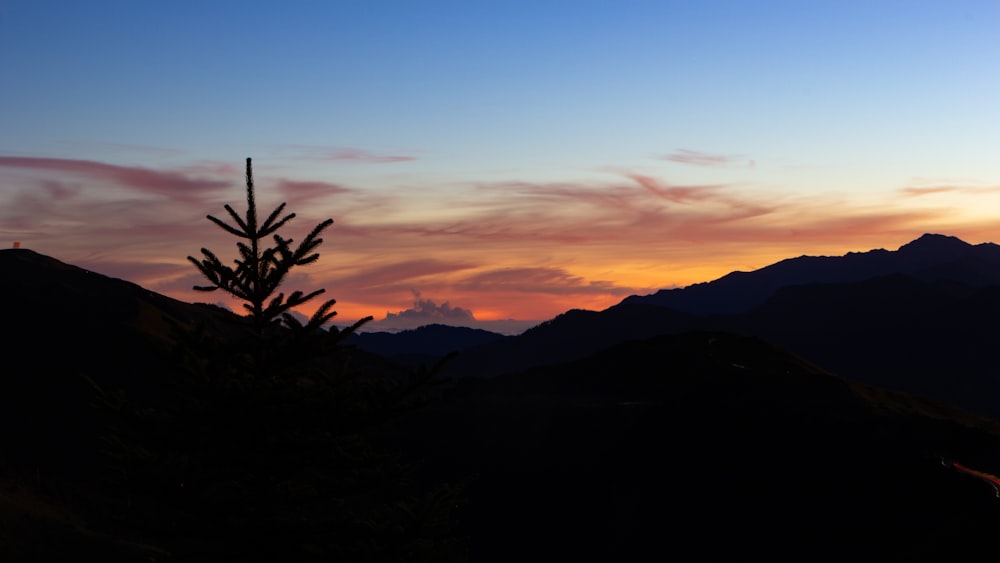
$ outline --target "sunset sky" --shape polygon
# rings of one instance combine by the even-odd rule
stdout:
[[[298,216],[283,234],[299,239],[321,220],[333,217],[317,263],[301,269],[287,283],[287,290],[326,288],[342,321],[393,314],[381,327],[439,321],[515,332],[572,308],[604,309],[628,296],[717,278],[732,270],[751,270],[791,256],[896,248],[926,232],[955,235],[970,243],[1000,241],[1000,3],[991,0],[687,1],[328,1],[304,2],[0,0],[0,248],[23,247],[184,300],[218,302],[224,296],[191,291],[202,280],[186,258],[205,246],[227,259],[235,256],[235,240],[204,218],[223,215],[225,202],[244,210],[244,159],[252,156],[259,203],[265,212],[284,200]]]

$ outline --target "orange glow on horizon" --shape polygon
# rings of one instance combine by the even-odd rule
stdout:
[[[402,190],[380,185],[371,191],[326,180],[304,182],[275,177],[261,182],[261,209],[288,198],[290,211],[304,211],[282,236],[298,238],[329,215],[335,220],[321,249],[319,262],[291,271],[282,291],[327,289],[304,314],[333,297],[340,322],[412,311],[415,294],[441,310],[429,310],[426,318],[468,319],[468,311],[479,321],[544,321],[571,309],[603,310],[628,297],[715,280],[733,271],[751,271],[800,255],[835,256],[881,248],[892,251],[928,232],[955,236],[973,244],[1000,239],[998,222],[987,217],[998,190],[974,185],[907,184],[852,196],[806,192],[774,193],[758,184],[678,183],[667,174],[620,169],[577,182],[539,181],[458,182],[443,189]],[[0,173],[7,169],[32,171],[31,181],[15,174],[10,181],[21,182],[18,216],[51,217],[50,201],[26,196],[83,176],[108,191],[61,191],[59,221],[40,220],[30,246],[39,252],[189,302],[223,303],[242,315],[244,309],[221,293],[195,293],[190,287],[205,283],[186,259],[204,245],[228,263],[237,254],[231,236],[203,219],[206,212],[216,214],[224,201],[240,202],[242,194],[233,170],[198,167],[157,170],[88,160],[0,157]],[[93,211],[123,193],[131,194],[108,221],[93,222]],[[168,199],[169,205],[149,206],[152,196]]]
[[[761,243],[738,242],[682,245],[660,262],[625,257],[618,266],[604,254],[590,262],[583,256],[587,249],[580,249],[576,267],[569,267],[563,271],[566,278],[527,280],[519,287],[516,277],[497,287],[471,285],[468,280],[491,272],[518,271],[518,262],[497,252],[490,269],[460,269],[454,272],[432,273],[404,282],[392,281],[399,276],[405,279],[407,269],[385,266],[390,282],[380,287],[359,285],[372,282],[371,277],[358,275],[342,264],[361,264],[363,257],[344,256],[342,252],[322,253],[319,265],[302,268],[304,278],[293,278],[281,289],[310,291],[324,286],[328,290],[298,311],[309,316],[325,299],[336,298],[334,323],[347,324],[368,316],[380,321],[389,313],[396,314],[413,306],[413,290],[420,290],[427,299],[471,311],[477,321],[546,321],[571,309],[602,310],[617,304],[630,295],[647,295],[662,289],[680,288],[717,279],[735,271],[753,271],[789,258],[801,256],[840,256],[850,252],[865,252],[878,248],[893,250],[917,237],[922,233],[895,235],[893,240],[878,233],[859,232],[855,234],[842,233],[832,240],[801,239],[793,237]],[[156,286],[170,279],[162,276],[136,281],[141,285],[154,280],[152,288],[186,301],[222,302],[239,314],[244,314],[240,303],[225,296],[222,292],[164,291]],[[185,264],[174,261],[192,283],[202,283]],[[973,244],[986,239],[970,237],[974,230],[959,237]],[[329,262],[335,267],[331,272],[322,268]],[[606,290],[601,280],[608,280]],[[503,259],[509,264],[505,269]]]

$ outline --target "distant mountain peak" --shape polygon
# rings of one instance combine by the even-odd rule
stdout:
[[[972,247],[972,245],[954,236],[930,233],[926,233],[918,238],[900,247],[898,251],[919,251],[923,252],[930,251],[942,251],[951,252],[966,249]]]

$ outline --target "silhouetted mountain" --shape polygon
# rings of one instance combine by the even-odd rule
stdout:
[[[393,333],[387,332],[363,332],[352,334],[345,342],[359,348],[410,365],[429,364],[444,356],[480,345],[502,340],[508,336],[486,330],[435,324],[430,324],[417,328]]]
[[[99,431],[93,415],[93,389],[86,383],[85,376],[105,389],[117,391],[138,402],[155,400],[163,394],[165,380],[175,366],[169,318],[184,327],[204,325],[206,332],[226,339],[248,330],[243,318],[213,305],[187,303],[152,292],[135,284],[67,264],[27,249],[0,249],[0,295],[5,296],[5,322],[0,325],[0,349],[4,353],[3,389],[0,393],[0,439],[25,459],[14,459],[11,452],[5,462],[62,467],[72,475],[80,471],[82,457],[96,455],[92,440]],[[358,351],[353,361],[376,369],[392,369],[379,357]]]
[[[426,507],[420,496],[433,489],[393,482],[396,459],[366,447],[361,433],[408,410],[410,402],[424,398],[421,374],[411,376],[377,355],[357,350],[302,354],[296,371],[265,373],[227,369],[254,351],[245,344],[252,333],[248,320],[218,307],[186,303],[25,250],[0,250],[0,291],[7,298],[0,340],[5,363],[0,373],[0,521],[0,561],[129,561],[276,560],[274,549],[298,561],[302,538],[349,538],[336,544],[365,552],[350,540],[365,534],[336,532],[336,520],[349,517],[330,502],[314,504],[320,494],[300,485],[334,481],[355,504],[371,492]],[[353,463],[363,464],[373,473],[360,478],[365,488],[344,483]],[[267,352],[300,352],[318,341],[302,339],[283,349],[272,345]],[[377,501],[371,506],[380,521],[403,509]],[[405,526],[394,529],[395,537],[408,538]],[[355,375],[360,370],[366,379],[358,384]],[[282,524],[299,519],[290,530]]]
[[[734,272],[717,280],[680,289],[664,290],[650,296],[632,296],[604,311],[570,310],[519,335],[477,345],[471,341],[451,343],[445,334],[433,335],[445,344],[439,347],[423,341],[436,357],[442,355],[445,349],[461,350],[462,354],[447,365],[445,373],[456,376],[492,376],[531,367],[576,359],[621,341],[700,328],[735,328],[756,334],[752,322],[731,318],[736,314],[748,314],[784,287],[822,283],[849,283],[895,274],[905,274],[916,280],[928,282],[953,282],[955,287],[980,288],[1000,284],[1000,246],[990,243],[971,245],[951,236],[926,234],[894,251],[876,250],[837,257],[807,256],[785,260],[753,272]],[[373,337],[377,344],[358,341],[360,345],[389,357],[403,358],[414,351],[409,342],[416,339],[386,335]],[[425,362],[432,358],[418,355],[408,357],[411,364]],[[857,363],[851,363],[845,371],[856,372]],[[965,323],[982,324],[980,320],[969,318]],[[921,310],[921,303],[915,302],[909,306]],[[769,328],[766,334],[778,334]],[[865,322],[863,318],[855,316],[858,322]],[[802,314],[808,318],[808,308]]]
[[[747,314],[713,319],[713,325],[756,335],[809,358],[828,369],[857,381],[944,400],[974,411],[1000,418],[1000,368],[995,351],[1000,337],[1000,285],[978,288],[951,281],[929,282],[898,274],[858,282],[839,284],[814,284],[782,288],[762,306]]]
[[[451,376],[492,376],[580,358],[615,344],[631,339],[703,329],[726,330],[763,338],[852,380],[946,401],[976,412],[1000,418],[1000,368],[994,352],[1000,337],[1000,286],[977,288],[950,281],[927,282],[900,274],[851,283],[811,284],[783,288],[761,306],[745,314],[696,317],[653,305],[620,304],[600,312],[578,312],[562,315],[532,333],[514,337],[494,344],[468,350],[445,369]]]
[[[879,249],[836,257],[818,256],[804,256],[784,260],[751,272],[733,272],[716,280],[676,289],[663,289],[652,295],[628,297],[622,302],[652,304],[700,315],[745,312],[761,304],[781,287],[812,283],[831,283],[859,281],[875,277],[898,273],[907,274],[926,281],[951,280],[978,287],[1000,283],[1000,246],[990,243],[971,245],[954,237],[935,234],[925,234],[919,238],[902,246],[896,252]]]
[[[23,461],[73,469],[80,456],[94,452],[88,441],[96,433],[90,403],[94,396],[82,377],[89,377],[111,389],[119,389],[133,397],[148,397],[158,392],[153,382],[168,371],[169,329],[165,316],[186,324],[204,322],[220,330],[232,314],[216,308],[189,304],[160,295],[129,282],[111,278],[70,265],[26,249],[7,249],[0,251],[0,295],[5,296],[5,322],[0,325],[0,341],[5,357],[3,390],[0,394],[0,434],[5,444],[20,444],[14,450],[31,458]],[[51,456],[59,456],[58,463],[43,463]],[[55,445],[76,445],[69,449]]]
[[[990,546],[1000,510],[989,484],[942,465],[942,458],[993,472],[1000,464],[997,423],[963,414],[947,406],[847,382],[759,340],[714,332],[692,332],[621,343],[580,360],[492,378],[463,378],[444,401],[412,419],[404,439],[409,448],[447,461],[433,469],[443,474],[478,474],[466,518],[474,530],[473,561],[521,560],[529,544],[532,559],[579,561],[747,560],[790,561],[931,561],[972,555]]]
[[[491,376],[580,358],[624,340],[701,329],[732,330],[763,337],[851,379],[948,401],[983,414],[1000,417],[1000,368],[992,354],[993,342],[1000,341],[998,290],[1000,286],[1000,247],[992,244],[969,245],[953,237],[925,235],[894,252],[879,250],[840,257],[805,257],[787,260],[752,273],[736,273],[711,283],[693,287],[694,293],[678,290],[663,293],[696,305],[703,298],[746,307],[751,294],[762,302],[738,314],[691,315],[652,303],[653,299],[630,298],[604,311],[571,311],[525,333],[500,342],[468,350],[446,369],[453,376]],[[837,280],[823,283],[795,283],[810,277]],[[874,272],[893,273],[866,277]]]
[[[935,561],[975,557],[992,547],[1000,509],[989,483],[959,467],[996,474],[1000,467],[1000,430],[996,421],[967,414],[953,406],[856,383],[850,370],[867,361],[871,377],[928,378],[919,364],[931,365],[938,380],[972,385],[960,375],[987,361],[996,329],[991,321],[1000,310],[1000,289],[896,275],[859,282],[788,286],[750,314],[700,317],[658,306],[624,303],[600,312],[572,310],[517,337],[499,338],[462,351],[454,367],[505,376],[460,379],[439,401],[383,430],[378,439],[407,457],[428,460],[419,482],[469,482],[463,532],[470,538],[472,561],[549,560],[822,560]],[[43,497],[57,516],[17,517],[15,529],[7,527],[8,498],[0,495],[0,523],[20,537],[46,537],[45,546],[73,560],[199,560],[201,545],[171,536],[172,530],[149,530],[139,539],[102,525],[101,511],[79,491],[93,478],[99,421],[81,374],[114,388],[156,399],[160,372],[170,368],[167,316],[185,323],[203,322],[221,336],[243,329],[240,318],[216,308],[185,303],[24,250],[0,251],[0,286],[12,314],[0,333],[8,363],[0,376],[3,452],[0,481],[11,492],[30,482],[44,483],[53,494]],[[846,358],[835,375],[759,339],[706,328],[713,325],[769,334],[784,346],[811,350],[827,363]],[[357,350],[360,358],[374,367],[379,359]],[[155,546],[169,538],[173,557]],[[218,490],[218,503],[233,497],[234,491]],[[0,536],[0,556],[14,537]],[[59,523],[71,516],[84,523],[68,527]],[[980,271],[973,259],[963,263],[968,271]],[[925,358],[941,357],[941,367]],[[250,461],[260,452],[243,452]]]
[[[443,371],[445,375],[487,377],[540,365],[555,364],[580,358],[619,342],[692,329],[698,325],[695,317],[661,307],[646,305],[621,304],[601,312],[582,310],[570,310],[521,334],[468,349],[446,365]]]

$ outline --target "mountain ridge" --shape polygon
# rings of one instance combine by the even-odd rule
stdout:
[[[657,305],[699,315],[743,313],[761,304],[782,286],[812,283],[860,281],[869,278],[896,273],[906,273],[932,281],[940,278],[946,270],[954,277],[957,271],[950,268],[951,264],[962,261],[979,265],[978,269],[964,272],[960,281],[978,284],[1000,284],[1000,246],[992,243],[970,244],[950,235],[926,233],[920,237],[899,247],[896,251],[877,249],[861,252],[849,252],[840,256],[803,256],[788,258],[749,272],[735,271],[714,280],[690,285],[683,288],[665,289],[643,296],[635,295],[625,298],[621,303],[640,303]]]
[[[793,283],[773,274],[779,267],[765,273],[776,289],[751,308],[737,313],[697,314],[642,300],[629,299],[602,311],[569,311],[517,337],[468,349],[445,368],[445,373],[457,377],[475,376],[488,377],[572,361],[627,340],[695,330],[722,330],[760,337],[855,381],[946,401],[981,414],[1000,417],[1000,372],[992,352],[1000,336],[1000,278],[1000,247],[990,243],[970,245],[950,236],[926,235],[897,251],[874,250],[858,256],[867,263],[859,270],[852,261],[846,274],[835,270],[846,261],[803,258],[785,260],[793,272],[818,260],[825,270],[824,281]],[[710,290],[717,293],[733,286],[716,283]],[[873,277],[858,276],[860,270],[883,273]]]

